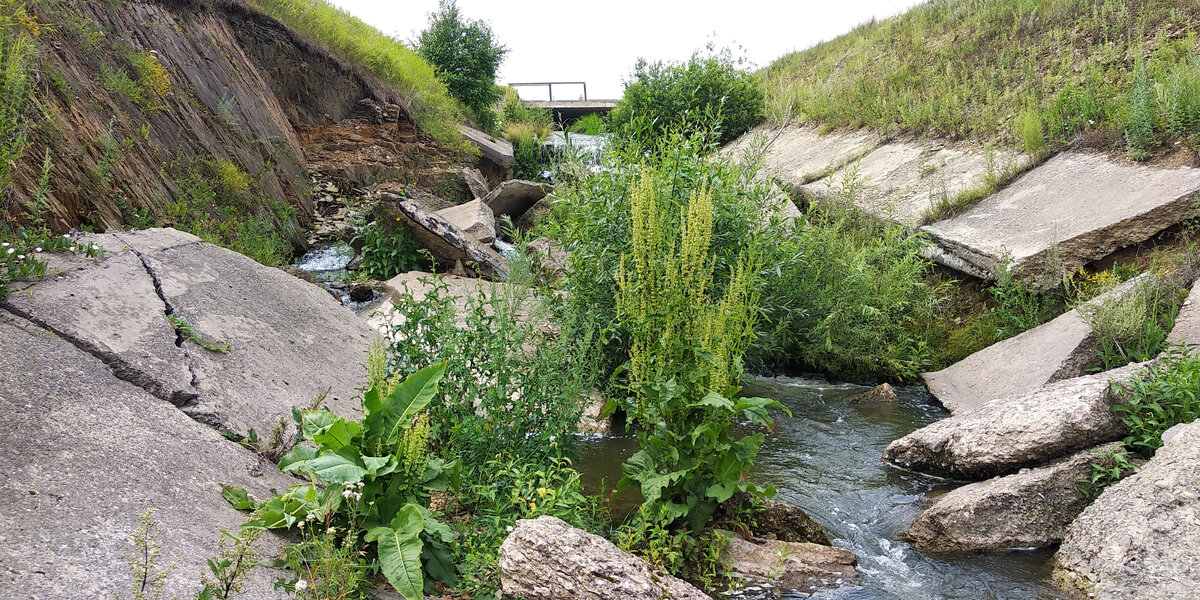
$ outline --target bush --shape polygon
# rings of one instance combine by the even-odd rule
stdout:
[[[1138,285],[1122,298],[1085,306],[1081,310],[1098,337],[1100,344],[1101,370],[1109,370],[1134,362],[1142,362],[1157,356],[1167,345],[1167,336],[1173,327],[1186,293],[1166,280],[1151,279]]]
[[[1178,346],[1170,349],[1160,363],[1142,371],[1134,378],[1125,383],[1113,382],[1114,391],[1127,398],[1125,402],[1113,407],[1113,411],[1119,413],[1122,421],[1130,430],[1130,435],[1123,440],[1127,449],[1149,459],[1162,444],[1162,433],[1176,424],[1193,422],[1200,417],[1200,357],[1188,354],[1188,348]]]
[[[495,74],[507,50],[493,39],[493,34],[487,23],[477,20],[463,20],[454,0],[440,0],[438,11],[430,14],[430,26],[421,33],[418,39],[417,50],[435,69],[440,80],[445,83],[450,93],[476,114],[485,114],[500,97],[495,84]]]
[[[366,227],[356,238],[355,242],[362,242],[360,253],[363,259],[359,272],[368,278],[385,281],[403,273],[420,269],[428,263],[421,255],[421,247],[406,225],[400,224],[375,223]]]
[[[686,62],[677,64],[639,60],[635,67],[632,80],[627,81],[623,96],[609,115],[609,122],[617,134],[643,141],[653,139],[682,125],[695,130],[706,130],[719,125],[718,143],[723,143],[735,138],[761,122],[766,108],[763,95],[752,75],[741,69],[743,61],[734,59],[730,49],[715,51],[710,47],[707,55],[696,53]]]

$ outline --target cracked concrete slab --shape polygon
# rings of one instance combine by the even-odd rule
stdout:
[[[166,315],[166,306],[156,294],[153,282],[138,256],[128,251],[96,261],[74,261],[72,269],[57,277],[40,282],[0,301],[9,310],[51,330],[101,358],[124,380],[133,382],[160,398],[180,405],[195,396],[185,353],[175,345],[176,334]]]
[[[781,128],[760,127],[740,137],[726,147],[724,151],[740,157],[762,152],[764,170],[769,174],[794,185],[803,185],[820,178],[868,152],[880,144],[880,139],[878,135],[865,129],[849,132],[835,132],[822,134],[813,126],[789,125]]]
[[[6,301],[12,309],[65,336],[78,346],[108,362],[120,377],[178,405],[197,420],[244,435],[252,428],[267,435],[280,420],[291,421],[291,407],[307,406],[326,389],[331,390],[325,402],[334,411],[351,417],[358,414],[357,390],[366,384],[365,353],[376,334],[368,325],[324,291],[277,269],[269,268],[235,252],[208,244],[191,235],[166,228],[96,236],[111,254],[98,261],[88,261],[59,278],[39,282]],[[215,353],[177,334],[166,315],[182,319],[209,341],[230,343],[229,353]]]
[[[1196,214],[1195,194],[1200,188],[1200,169],[1185,167],[1168,169],[1117,163],[1100,154],[1062,153],[1013,181],[1009,186],[958,215],[922,228],[945,250],[986,273],[993,273],[1007,258],[1019,278],[1037,278],[1051,257],[1068,273],[1130,244],[1138,243]]]
[[[1048,322],[985,348],[942,370],[921,374],[930,392],[954,416],[999,398],[1014,397],[1032,392],[1050,382],[1083,376],[1089,368],[1100,366],[1099,343],[1080,306]],[[1085,304],[1098,305],[1123,298],[1148,279],[1143,275],[1125,282]]]
[[[964,144],[950,145],[921,140],[892,142],[877,147],[856,160],[852,160],[826,177],[801,187],[818,197],[833,197],[849,195],[855,207],[876,217],[899,223],[920,224],[927,220],[926,213],[942,199],[952,199],[962,192],[984,185],[990,175],[998,178],[1004,173],[1023,168],[1030,158],[1022,154],[996,149],[991,151]]]
[[[178,561],[166,581],[164,597],[193,597],[199,590],[199,575],[207,558],[215,555],[221,530],[236,531],[246,517],[222,499],[220,483],[243,487],[259,500],[269,496],[269,488],[284,489],[298,482],[235,443],[140,388],[115,378],[103,362],[50,332],[0,310],[0,430],[0,505],[5,506],[0,524],[0,539],[7,540],[0,558],[0,597],[79,600],[130,595],[131,575],[125,556],[135,550],[130,535],[139,527],[139,516],[151,507],[161,530],[162,566]],[[262,567],[250,575],[244,598],[285,598],[271,587],[274,579],[285,574]],[[260,541],[260,553],[266,558],[276,553],[281,540],[270,533]]]

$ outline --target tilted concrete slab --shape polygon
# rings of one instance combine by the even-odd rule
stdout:
[[[1065,272],[1071,272],[1122,247],[1143,241],[1195,214],[1194,195],[1200,188],[1200,169],[1182,167],[1167,169],[1116,163],[1101,155],[1064,152],[1022,176],[1007,187],[955,217],[923,227],[941,247],[986,273],[993,273],[1008,257],[1018,276],[1028,279],[1039,277],[1052,250]]]
[[[1025,155],[999,149],[988,152],[982,148],[966,145],[947,145],[924,141],[900,141],[882,145],[818,181],[807,184],[802,188],[820,197],[849,196],[856,208],[877,217],[899,223],[921,224],[926,221],[926,213],[941,199],[952,199],[962,192],[984,185],[989,175],[1000,177],[1003,173],[1022,168],[1029,159]]]
[[[1048,322],[985,348],[940,371],[923,373],[922,377],[932,395],[954,415],[977,407],[995,399],[1017,396],[1033,392],[1047,383],[1081,376],[1091,367],[1099,365],[1098,342],[1080,307],[1069,311]],[[1147,279],[1144,275],[1126,282],[1088,302],[1091,306],[1119,300]]]
[[[291,422],[291,408],[307,406],[327,388],[326,404],[337,413],[352,416],[358,413],[357,389],[366,385],[365,352],[376,335],[363,321],[318,287],[232,251],[208,244],[191,235],[168,228],[96,236],[111,253],[101,260],[81,261],[62,277],[37,282],[0,304],[47,327],[108,364],[116,375],[183,409],[196,419],[244,435],[252,428],[266,435],[281,421]],[[222,354],[205,349],[175,331],[166,315],[185,320],[198,334],[214,342],[229,342],[230,352]]]
[[[1177,344],[1200,345],[1200,281],[1195,282],[1176,319],[1172,330],[1168,335],[1168,344]]]
[[[787,183],[802,185],[823,177],[843,165],[860,157],[879,145],[880,140],[877,134],[865,129],[849,132],[833,132],[822,135],[815,126],[789,125],[782,128],[760,127],[740,137],[725,148],[725,152],[742,157],[762,150],[765,171]]]
[[[48,331],[0,309],[0,443],[0,503],[4,508],[0,536],[7,544],[0,556],[0,597],[77,600],[131,596],[131,573],[125,557],[136,550],[130,535],[139,528],[139,516],[151,507],[160,528],[161,568],[177,563],[167,578],[163,597],[195,597],[206,559],[215,555],[221,530],[236,532],[246,517],[222,499],[220,484],[244,487],[257,499],[268,498],[270,488],[283,490],[297,482],[237,444],[134,385],[118,380],[104,363]],[[260,567],[251,573],[243,598],[286,598],[271,588],[273,580],[287,574]],[[269,533],[259,540],[259,552],[264,558],[275,555],[281,540]]]

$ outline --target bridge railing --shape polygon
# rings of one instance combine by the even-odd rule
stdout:
[[[583,90],[583,101],[588,102],[587,87],[586,82],[578,81],[555,81],[553,82],[532,82],[510,83],[508,85],[515,88],[520,87],[547,87],[549,97],[549,101],[554,102],[553,89],[553,85],[565,85],[582,86]]]

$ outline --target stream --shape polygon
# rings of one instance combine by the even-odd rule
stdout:
[[[1025,599],[1058,597],[1049,579],[1050,550],[944,557],[929,556],[912,549],[898,537],[934,496],[956,487],[955,483],[894,468],[879,460],[888,442],[949,415],[919,386],[896,386],[900,401],[894,404],[853,404],[852,400],[870,388],[859,385],[832,383],[817,378],[750,378],[742,394],[774,398],[792,410],[793,417],[777,416],[777,436],[768,438],[755,462],[755,482],[773,484],[779,492],[774,499],[799,506],[826,528],[835,546],[849,549],[859,557],[859,577],[833,589],[783,592],[781,598],[862,599],[908,600],[913,599]],[[601,477],[611,485],[620,477],[620,465],[636,448],[636,440],[627,436],[593,440],[584,446],[580,464],[587,484],[598,491]],[[775,592],[751,589],[735,596],[741,598],[775,598]],[[613,512],[620,513],[637,499],[619,496]]]

